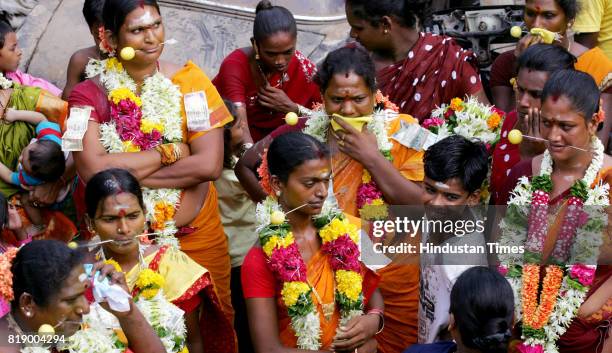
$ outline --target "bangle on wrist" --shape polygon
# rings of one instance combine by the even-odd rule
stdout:
[[[313,111],[301,105],[297,104],[298,115],[303,117],[306,116],[311,116],[313,113]]]
[[[365,314],[368,315],[375,315],[379,316],[379,326],[378,331],[374,334],[376,335],[382,332],[384,328],[384,311],[380,309],[374,308],[372,309],[371,309]]]

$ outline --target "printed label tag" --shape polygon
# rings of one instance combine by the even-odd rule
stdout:
[[[209,130],[211,127],[209,110],[206,96],[204,90],[196,92],[185,94],[184,99],[185,110],[186,114],[188,131],[193,132],[199,132]]]
[[[62,151],[68,152],[71,151],[83,151],[83,145],[82,141],[85,133],[86,133],[92,108],[90,107],[74,107],[70,109],[70,113],[66,123],[66,130],[62,137]]]

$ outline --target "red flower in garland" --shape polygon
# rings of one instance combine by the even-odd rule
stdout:
[[[270,267],[280,281],[285,282],[299,281],[304,282],[308,279],[306,273],[307,268],[298,249],[297,244],[294,243],[285,248],[280,247],[273,251],[269,259]]]
[[[378,188],[375,182],[371,180],[371,182],[360,185],[357,192],[357,208],[360,209],[365,205],[370,204],[374,200],[383,198],[383,194]]]
[[[322,247],[322,251],[330,255],[330,263],[334,271],[340,270],[348,270],[358,272],[360,271],[360,265],[358,260],[359,254],[359,250],[357,244],[350,239],[349,235],[345,234],[330,242],[325,243]]]

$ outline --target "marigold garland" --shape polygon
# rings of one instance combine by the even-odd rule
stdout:
[[[517,347],[520,352],[530,352],[535,350],[548,353],[557,353],[556,340],[564,334],[585,298],[595,276],[596,264],[602,240],[602,232],[606,227],[608,219],[606,208],[609,204],[609,185],[602,183],[594,184],[598,174],[603,165],[604,147],[595,136],[591,142],[593,158],[582,179],[575,182],[571,189],[566,212],[543,280],[539,303],[537,297],[540,281],[540,267],[545,240],[548,233],[548,205],[552,188],[552,159],[549,152],[545,151],[540,170],[540,175],[532,177],[531,183],[526,177],[521,178],[513,191],[505,217],[500,225],[502,231],[501,246],[527,245],[524,258],[517,254],[500,254],[500,271],[512,285],[516,303],[516,319],[523,321],[522,337],[525,341]],[[584,204],[590,207],[588,216],[583,209]]]
[[[136,94],[136,84],[115,57],[104,60],[90,59],[85,71],[88,78],[97,76],[107,91],[110,110],[110,121],[100,124],[100,141],[108,153],[137,152],[151,149],[163,143],[183,142],[181,106],[182,95],[178,86],[158,72],[144,80],[140,96]],[[146,208],[146,217],[154,231],[158,233],[157,243],[161,245],[167,244],[179,248],[178,240],[174,236],[178,230],[174,222],[174,214],[180,203],[181,189],[150,189],[143,186],[143,197]]]
[[[287,220],[280,224],[271,224],[271,213],[280,210],[280,206],[274,198],[269,197],[258,205],[256,213],[260,243],[268,259],[269,266],[277,279],[282,283],[281,297],[288,311],[292,326],[297,338],[297,345],[299,349],[318,350],[321,346],[320,338],[321,332],[319,315],[312,296],[313,290],[307,280],[307,267],[302,258]],[[335,300],[339,307],[342,325],[346,324],[350,319],[363,313],[362,275],[359,260],[359,229],[354,225],[350,224],[341,211],[333,207],[323,206],[324,211],[313,220],[323,244],[321,249],[328,257],[335,274],[336,286]]]

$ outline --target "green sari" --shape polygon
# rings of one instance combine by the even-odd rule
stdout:
[[[14,83],[9,101],[7,107],[19,110],[37,111],[43,113],[49,121],[60,122],[64,120],[67,112],[67,103],[44,90],[38,87],[24,86]],[[0,144],[4,147],[0,149],[0,161],[11,170],[16,170],[21,152],[30,142],[35,136],[35,126],[21,121],[10,123],[0,119]],[[0,180],[0,191],[7,199],[18,192],[19,188]]]

